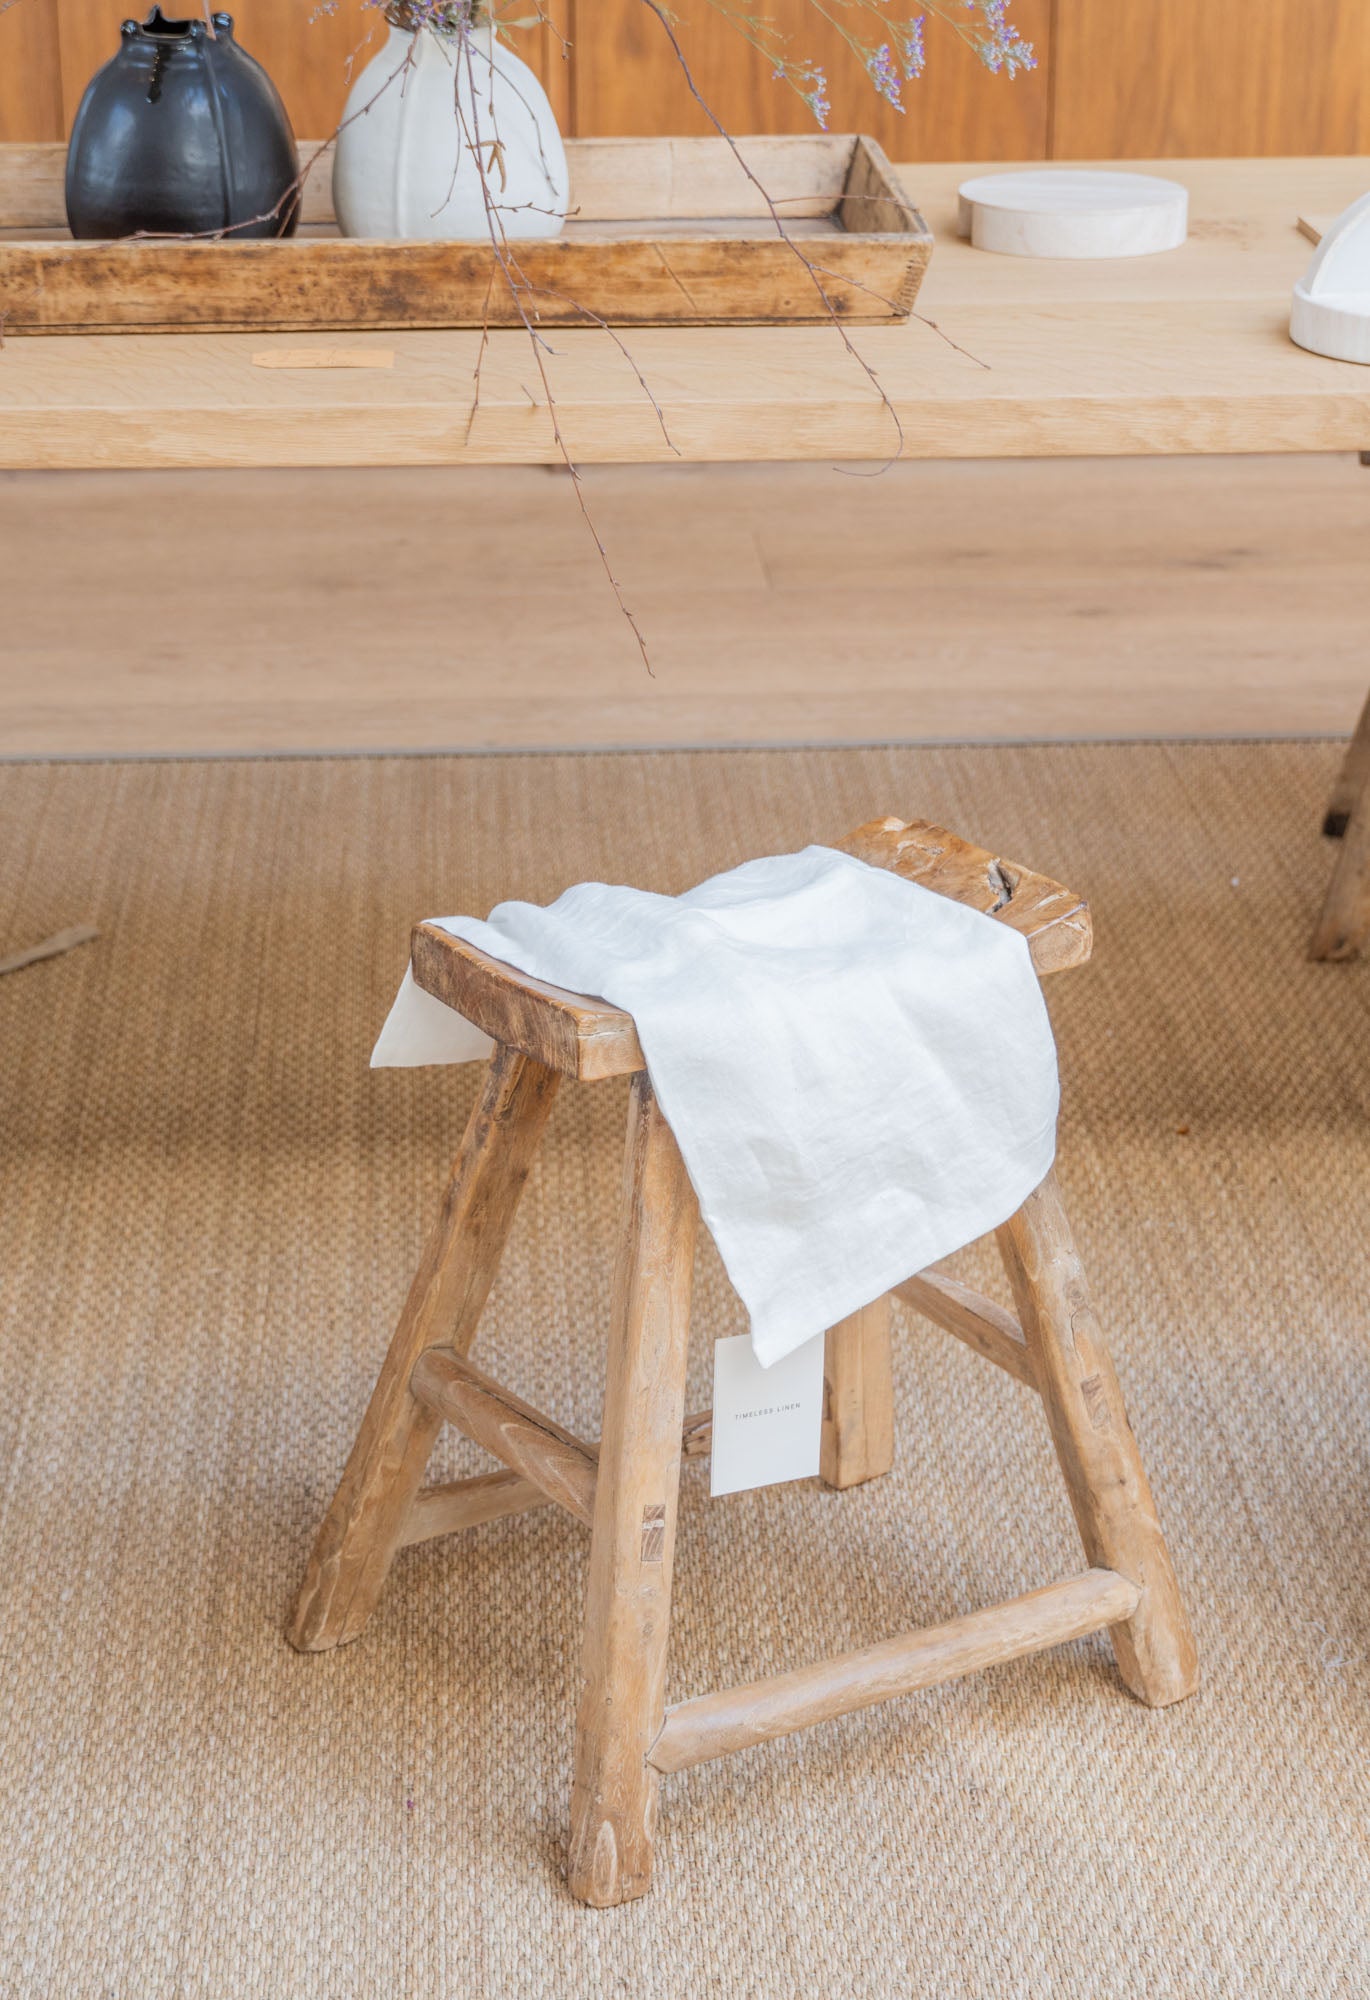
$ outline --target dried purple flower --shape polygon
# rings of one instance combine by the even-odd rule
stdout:
[[[1035,53],[1031,45],[1023,40],[1016,27],[1007,20],[1008,0],[966,0],[967,6],[981,13],[985,32],[975,39],[974,45],[981,59],[992,72],[1004,71],[1010,78],[1020,70],[1029,70],[1036,67]]]
[[[379,9],[391,25],[415,33],[427,29],[440,36],[452,38],[464,35],[489,16],[485,0],[363,0],[363,6]]]
[[[902,113],[904,108],[900,97],[901,83],[900,73],[894,62],[889,43],[884,43],[866,55],[867,70],[876,89],[894,108]]]
[[[920,78],[925,68],[924,27],[925,17],[919,16],[911,19],[899,33],[900,51],[905,78],[910,81]]]
[[[808,74],[808,87],[801,90],[801,95],[821,129],[826,130],[830,111],[826,78],[822,68],[810,67]]]

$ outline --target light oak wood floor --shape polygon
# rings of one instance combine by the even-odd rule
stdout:
[[[596,468],[584,476],[597,525],[652,650],[649,676],[611,594],[565,475],[531,469],[1,474],[0,753],[49,756],[1347,733],[1370,673],[1363,603],[1370,473],[1341,458],[910,464],[871,477],[822,466]]]

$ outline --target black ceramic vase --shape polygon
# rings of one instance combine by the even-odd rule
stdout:
[[[69,145],[65,190],[69,224],[75,238],[119,238],[137,233],[202,234],[231,230],[234,240],[293,235],[299,211],[292,187],[299,171],[294,136],[283,102],[265,70],[234,41],[232,16],[216,13],[212,37],[204,19],[166,20],[157,6],[144,23],[124,21],[120,50],[92,79],[79,108]]]

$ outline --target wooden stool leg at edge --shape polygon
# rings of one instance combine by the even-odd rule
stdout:
[[[429,1238],[351,1456],[312,1553],[286,1637],[300,1651],[327,1650],[358,1636],[378,1600],[443,1419],[414,1396],[409,1385],[417,1359],[429,1346],[444,1345],[463,1355],[470,1346],[560,1079],[557,1073],[511,1049],[500,1047],[492,1058],[445,1191],[441,1214]]]
[[[1196,1651],[1142,1461],[1112,1364],[1102,1339],[1060,1194],[1052,1173],[997,1234],[1035,1374],[1087,1557],[1093,1566],[1115,1571],[1141,1588],[1141,1598],[1129,1619],[1110,1628],[1119,1669],[1126,1686],[1151,1706],[1165,1706],[1189,1695],[1198,1683]]]
[[[625,1182],[607,1359],[606,1391],[586,1606],[582,1693],[577,1719],[568,1880],[573,1895],[600,1908],[641,1896],[649,1888],[659,1775],[646,1760],[662,1725],[697,1203],[674,1140],[644,1072],[634,1079],[626,1149]]]
[[[1350,742],[1345,752],[1337,780],[1327,807],[1322,830],[1325,837],[1339,840],[1346,832],[1353,811],[1370,777],[1370,695],[1367,695]]]
[[[1324,819],[1323,833],[1341,842],[1326,896],[1310,948],[1310,958],[1319,961],[1356,958],[1370,933],[1370,698],[1367,698]]]
[[[893,1393],[891,1350],[891,1306],[886,1295],[828,1330],[826,1334],[820,1477],[827,1486],[841,1491],[890,1472],[894,1456]]]

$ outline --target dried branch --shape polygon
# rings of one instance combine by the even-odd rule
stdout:
[[[472,126],[468,130],[459,88],[453,92],[457,118],[477,167],[492,247],[530,341],[551,419],[554,441],[571,480],[582,518],[593,540],[615,600],[634,637],[647,672],[655,677],[643,632],[631,610],[585,496],[580,471],[565,440],[546,363],[547,345],[530,319],[524,303],[524,294],[536,290],[524,279],[508,249],[508,240],[494,202],[483,163],[478,107],[470,61],[469,37],[462,38],[471,90]]]
[[[902,422],[873,365],[857,349],[814,265],[787,230],[779,208],[745,158],[735,138],[720,121],[698,87],[668,14],[658,0],[641,0],[657,18],[667,36],[691,94],[720,137],[725,141],[745,176],[760,195],[781,240],[792,250],[811,278],[829,320],[849,354],[865,374],[889,414],[896,433],[896,448],[880,471],[901,457],[906,440]]]

